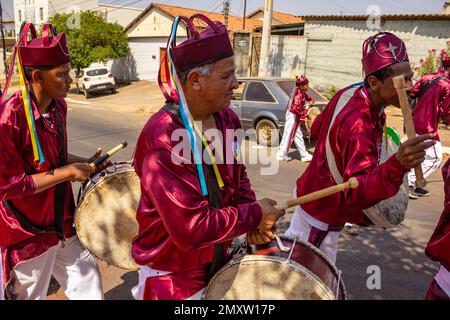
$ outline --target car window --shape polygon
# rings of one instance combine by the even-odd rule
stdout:
[[[289,96],[291,95],[294,88],[294,81],[286,80],[284,81],[278,81],[277,83],[284,92]]]
[[[247,82],[243,81],[239,81],[239,88],[235,90],[234,89],[233,96],[232,100],[242,100],[242,96],[246,86]]]
[[[106,69],[93,69],[95,70],[90,70],[86,72],[87,76],[99,76],[104,75],[108,73],[108,70]]]
[[[271,94],[263,83],[264,82],[250,82],[247,86],[247,88],[245,96],[245,100],[248,101],[267,102],[272,103],[276,102],[272,95]]]

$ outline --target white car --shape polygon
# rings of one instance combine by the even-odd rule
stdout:
[[[86,68],[82,69],[76,79],[77,92],[79,93],[83,92],[87,100],[89,98],[91,93],[97,92],[110,91],[114,94],[116,91],[116,87],[115,80],[112,74],[106,68],[98,67],[94,67],[90,68]]]

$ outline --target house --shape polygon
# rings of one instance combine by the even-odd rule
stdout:
[[[284,13],[277,11],[272,11],[272,26],[274,26],[286,24],[299,24],[304,22],[302,18],[291,14]],[[259,20],[262,22],[264,19],[264,10],[263,8],[259,8],[246,16],[248,17],[246,18],[252,19]]]
[[[359,15],[349,16],[304,16],[304,30],[305,46],[304,55],[300,57],[304,72],[310,80],[313,87],[329,87],[334,84],[340,89],[350,84],[362,81],[362,68],[361,63],[362,47],[363,41],[380,30],[394,33],[404,41],[407,47],[410,61],[413,66],[418,64],[420,59],[425,57],[430,49],[442,50],[450,44],[450,14],[410,14],[408,15],[381,15],[379,21],[375,21],[368,16]]]
[[[224,22],[224,18],[223,14],[209,12],[175,6],[152,3],[127,26],[124,30],[128,36],[130,51],[130,55],[124,58],[116,60],[111,67],[113,74],[117,77],[123,77],[123,80],[148,80],[153,81],[157,80],[159,68],[166,49],[168,38],[169,38],[174,18],[181,15],[189,17],[196,13],[201,13],[207,16],[212,20]],[[231,31],[241,30],[243,26],[243,17],[229,16],[228,21],[228,29]],[[245,28],[251,30],[262,25],[261,21],[253,19],[246,19]],[[186,29],[184,24],[180,24],[177,35],[177,42],[180,43],[186,39]],[[205,24],[196,20],[194,24],[200,29],[205,28]]]
[[[28,21],[32,22],[38,27],[48,20],[52,16],[57,13],[68,12],[75,12],[97,9],[97,0],[72,1],[68,0],[14,0],[14,8],[15,30],[18,35],[23,21]]]
[[[101,4],[101,2],[98,6],[97,11],[104,13],[107,22],[112,23],[117,23],[124,27],[124,28],[128,26],[136,17],[142,13],[144,9],[140,8],[131,7],[125,6],[121,6],[109,4]]]
[[[15,38],[16,33],[15,30],[15,20],[13,19],[4,19],[3,22],[3,27],[5,38]]]

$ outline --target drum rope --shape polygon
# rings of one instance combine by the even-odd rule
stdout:
[[[294,237],[292,246],[288,257],[286,261],[287,262],[289,262],[293,253],[294,249],[296,245],[297,237]]]
[[[339,294],[341,281],[341,277],[342,271],[340,270],[338,270],[338,280],[336,292],[335,297],[336,297],[335,300],[339,300]]]

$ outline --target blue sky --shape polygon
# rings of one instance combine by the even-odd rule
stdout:
[[[444,0],[341,0],[274,0],[274,10],[300,15],[318,14],[318,15],[341,14],[366,14],[369,6],[374,5],[378,6],[383,14],[404,14],[408,13],[413,14],[440,13],[443,6]],[[174,5],[195,8],[210,11],[221,12],[223,0],[162,0],[158,1],[144,0],[100,0],[101,3],[110,3],[116,5],[132,6],[142,8],[144,8],[152,2],[156,2]],[[231,0],[231,10],[234,15],[243,15],[243,0]],[[10,14],[13,14],[13,0],[1,0],[4,8],[4,18],[8,18]],[[264,4],[264,0],[247,0],[247,12],[251,12]],[[74,5],[83,0],[72,0]]]

